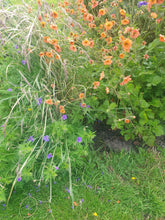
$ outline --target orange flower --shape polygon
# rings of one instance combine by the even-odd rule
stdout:
[[[52,56],[54,55],[50,52],[46,52],[46,54],[45,55],[50,58],[54,57]]]
[[[39,0],[37,0],[38,6],[41,6],[41,1]]]
[[[61,50],[60,46],[56,44],[57,45],[54,45],[55,48],[57,52],[61,52]]]
[[[53,30],[57,30],[58,29],[57,25],[50,25],[50,28]]]
[[[49,100],[45,100],[45,103],[50,105],[54,104],[53,103],[52,99],[47,99]]]
[[[93,1],[91,0],[92,4],[92,9],[96,7],[97,5],[98,7],[99,2],[97,1]]]
[[[91,40],[89,44],[89,47],[92,48],[93,48],[94,42],[94,40]]]
[[[121,20],[121,24],[125,25],[129,24],[129,20],[125,18],[126,19]]]
[[[76,203],[74,200],[74,206],[78,206],[79,204],[80,203]]]
[[[112,64],[112,60],[111,59],[107,59],[104,61],[104,65],[111,65]]]
[[[121,41],[125,40],[125,37],[122,35],[120,35],[119,38]]]
[[[46,37],[43,37],[43,41],[46,43],[49,43],[50,42],[50,38],[48,36],[44,36]]]
[[[159,24],[162,20],[162,18],[158,18],[160,19],[156,19],[156,23]]]
[[[73,45],[72,44],[69,48],[71,51],[76,52],[77,50],[75,46]]]
[[[109,45],[112,41],[112,38],[110,37],[106,39],[106,40]]]
[[[120,14],[124,16],[126,12],[124,9],[121,9],[120,12]]]
[[[124,31],[124,34],[131,32],[133,29],[132,27],[126,27]]]
[[[130,33],[130,37],[134,39],[136,39],[140,34],[138,30],[139,29],[135,29],[131,31],[133,32]]]
[[[133,79],[130,78],[131,75],[130,75],[126,77],[125,76],[122,82],[120,84],[121,86],[126,84]]]
[[[157,0],[157,4],[162,4],[164,1],[165,0]]]
[[[131,121],[129,119],[125,119],[125,123],[129,124],[128,123]]]
[[[149,0],[149,4],[151,4],[152,5],[157,3],[157,0]]]
[[[41,27],[43,28],[47,25],[46,24],[45,22],[40,22]]]
[[[52,41],[51,39],[49,43],[53,44],[51,45],[56,45],[58,41],[56,40],[58,39],[52,39]]]
[[[85,46],[85,47],[90,45],[90,42],[86,39],[82,41],[82,45]]]
[[[151,15],[151,17],[155,19],[156,17],[157,19],[157,14],[153,12],[149,15]]]
[[[100,82],[98,81],[96,81],[92,84],[94,85],[94,89],[98,89],[97,88],[100,84]]]
[[[86,18],[88,20],[86,21],[92,22],[93,20],[93,15],[92,14],[88,14]]]
[[[43,20],[42,19],[41,15],[39,15],[38,18],[39,21]]]
[[[106,87],[106,94],[109,94],[109,89],[110,88]]]
[[[119,56],[119,58],[123,59],[125,55],[126,54],[120,53]]]
[[[106,30],[110,30],[112,28],[114,24],[112,21],[107,21],[104,26]]]
[[[100,80],[99,78],[100,81],[104,78],[105,74],[104,76],[104,71],[102,71],[100,75]]]
[[[101,33],[101,38],[105,38],[106,37],[106,33],[104,32]]]
[[[52,13],[52,17],[56,19],[58,17],[58,13],[54,11]]]
[[[132,41],[128,38],[127,38],[123,41],[123,45],[122,45],[124,50],[127,52],[129,52],[129,48],[130,49],[132,45]]]
[[[64,114],[66,112],[64,111],[66,110],[62,109],[61,108],[60,113]]]
[[[143,40],[142,45],[146,45],[146,41],[144,41]]]
[[[84,98],[84,93],[80,93],[79,96],[80,99]]]
[[[159,37],[159,38],[161,42],[165,42],[165,36],[160,34]]]
[[[106,11],[106,10],[102,8],[103,9],[99,9],[99,13],[98,13],[101,17],[101,15],[105,15]]]
[[[90,64],[93,64],[94,62],[91,58],[89,61]]]
[[[61,55],[57,55],[56,54],[55,59],[59,60],[60,56]]]
[[[82,103],[81,105],[84,109],[86,107],[86,103]]]
[[[145,54],[144,57],[146,60],[149,58],[148,54]]]
[[[46,54],[44,52],[40,52],[39,55],[41,57],[42,57]]]

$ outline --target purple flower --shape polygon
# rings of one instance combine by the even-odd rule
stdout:
[[[28,206],[30,205],[26,205],[26,208],[30,207]]]
[[[81,137],[77,137],[77,141],[78,143],[82,142],[82,138]]]
[[[47,187],[48,187],[48,183],[47,185],[44,186]]]
[[[81,199],[80,201],[81,203],[84,202],[84,199]]]
[[[142,5],[146,5],[149,4],[145,1],[141,1],[136,5],[139,7],[144,6]]]
[[[59,167],[55,166],[55,169],[58,170],[59,170]]]
[[[91,106],[87,105],[88,108],[91,108],[89,107]]]
[[[67,115],[62,115],[62,119],[65,120],[67,119]]]
[[[38,98],[37,101],[38,101],[37,104],[38,105],[42,104],[42,102],[41,98]]]
[[[49,136],[47,135],[43,137],[43,140],[46,142],[50,141],[49,140]]]
[[[16,45],[15,48],[18,49],[18,45]]]
[[[10,88],[7,90],[10,92],[13,90]]]
[[[56,184],[56,181],[54,181],[54,184]]]
[[[17,180],[19,183],[21,181],[21,177],[20,176]]]
[[[88,187],[90,190],[92,188],[89,184]]]
[[[66,187],[66,191],[70,194],[70,189],[69,191],[68,187]]]
[[[1,127],[4,127],[4,125],[1,125]]]
[[[20,53],[20,51],[16,51],[19,53]]]
[[[40,201],[40,204],[42,204],[42,201]]]
[[[50,152],[47,156],[47,159],[49,159],[53,157],[53,156]]]
[[[53,212],[51,211],[53,210],[49,210],[49,213]]]
[[[28,141],[33,142],[34,141],[33,136],[30,136],[28,140]]]
[[[104,176],[104,171],[102,173]]]
[[[31,197],[31,193],[27,194],[30,196],[28,197]]]
[[[22,64],[25,65],[26,63],[26,61],[24,60],[22,60]]]
[[[3,204],[1,205],[4,207],[7,205]]]

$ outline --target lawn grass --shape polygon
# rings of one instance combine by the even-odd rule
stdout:
[[[126,152],[116,153],[112,152],[103,154],[92,152],[89,156],[88,160],[83,170],[77,170],[73,167],[72,176],[72,183],[74,195],[74,200],[77,205],[73,210],[70,194],[68,193],[67,186],[69,189],[68,173],[63,173],[59,171],[56,181],[53,185],[53,190],[52,203],[49,203],[49,185],[44,184],[38,188],[34,183],[30,182],[20,186],[18,182],[10,201],[8,208],[1,205],[1,212],[0,219],[23,219],[23,217],[31,217],[31,219],[65,219],[69,220],[76,219],[116,219],[138,220],[145,219],[165,219],[165,186],[164,182],[165,178],[165,150],[159,151],[139,149],[139,153],[124,153]],[[95,211],[97,216],[92,216]]]

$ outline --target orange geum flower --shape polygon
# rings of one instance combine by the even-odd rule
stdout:
[[[148,54],[145,54],[144,57],[146,60],[150,57],[149,56]]]
[[[93,1],[91,0],[92,4],[92,9],[96,7],[97,5],[98,7],[99,2],[97,1]]]
[[[100,84],[100,82],[98,81],[96,81],[92,84],[94,85],[94,89],[98,89],[97,88]]]
[[[125,123],[129,124],[128,123],[131,121],[129,119],[125,119]]]
[[[59,45],[55,44],[54,46],[57,52],[61,52],[61,49]]]
[[[161,42],[165,42],[165,36],[161,34],[159,34],[159,38]]]
[[[126,84],[133,79],[130,78],[131,75],[130,75],[126,77],[125,76],[122,82],[119,84],[122,86]]]
[[[60,110],[65,108],[61,105],[59,107]]]
[[[60,59],[60,55],[56,55],[55,58],[55,59],[59,60]]]
[[[111,65],[112,64],[112,60],[111,59],[107,59],[104,61],[104,65]]]
[[[140,34],[138,29],[135,29],[131,31],[130,36],[131,38],[136,39]]]
[[[162,4],[164,1],[165,0],[157,0],[157,4]]]
[[[148,3],[152,5],[157,3],[157,0],[149,0],[149,2]]]
[[[74,9],[70,9],[70,14],[74,14]]]
[[[46,37],[43,37],[43,41],[46,43],[49,43],[50,42],[50,38],[48,36],[44,36]]]
[[[93,15],[92,14],[88,14],[86,18],[88,20],[86,21],[92,22],[93,20]]]
[[[73,45],[72,44],[69,48],[71,51],[76,52],[77,50],[75,46]]]
[[[101,33],[101,38],[105,38],[106,37],[106,33],[104,32]]]
[[[53,103],[52,99],[47,99],[49,100],[45,100],[45,103],[50,105],[54,104]]]
[[[127,39],[123,40],[123,45],[122,45],[124,50],[127,52],[129,52],[130,47],[131,49],[132,44],[132,40],[128,39],[130,38],[125,38]]]
[[[113,27],[114,23],[115,22],[109,21],[107,21],[104,25],[105,29],[108,30],[109,30]]]
[[[100,81],[105,77],[104,72],[103,70],[100,75],[100,80],[99,78]]]
[[[41,6],[41,1],[39,0],[37,0],[38,6]]]
[[[91,40],[89,44],[89,47],[92,48],[93,48],[94,42],[94,40]]]
[[[39,15],[38,18],[39,21],[43,20],[42,19],[41,15]]]
[[[90,45],[90,44],[89,40],[86,39],[82,41],[82,45],[85,46],[85,47]]]
[[[132,31],[134,29],[131,27],[126,27],[124,31],[124,34],[126,34]]]
[[[125,37],[122,35],[120,35],[119,38],[121,41],[125,40]]]
[[[41,20],[40,24],[43,29],[46,25],[46,23],[42,21]]]
[[[80,100],[81,99],[85,97],[84,93],[80,93],[79,96]]]
[[[66,110],[62,109],[61,108],[60,113],[64,114],[66,112],[64,111]]]
[[[50,39],[50,43],[53,45],[56,45],[58,41],[57,39],[53,39],[51,41]]]
[[[112,41],[112,38],[110,37],[106,39],[106,40],[109,45]]]
[[[160,19],[156,19],[156,23],[159,24],[162,20],[162,18],[158,18]]]
[[[110,91],[108,87],[106,87],[106,94],[109,94],[109,90]]]
[[[120,53],[119,56],[119,58],[123,59],[125,55],[126,54]]]
[[[121,15],[125,15],[126,11],[123,9],[121,9],[120,12]]]
[[[52,56],[54,55],[50,52],[46,52],[46,54],[45,55],[50,58],[54,57]]]
[[[105,15],[106,11],[106,10],[102,8],[103,9],[99,9],[99,13],[97,14],[101,15]]]
[[[39,55],[41,57],[42,57],[46,54],[44,52],[40,52]]]
[[[154,12],[153,12],[150,14],[153,19],[157,18],[157,14]]]
[[[126,19],[121,20],[121,24],[125,25],[129,24],[129,20],[125,18]]]
[[[52,17],[56,19],[58,17],[58,13],[54,11],[52,13]]]
[[[53,30],[57,30],[58,29],[57,25],[50,25],[50,28]]]

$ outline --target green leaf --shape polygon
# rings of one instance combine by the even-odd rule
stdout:
[[[156,126],[154,129],[155,131],[155,135],[158,136],[164,135],[165,132],[162,126],[160,125]]]
[[[108,111],[115,109],[117,106],[117,104],[113,102],[109,105]]]
[[[155,136],[151,135],[146,135],[148,136],[144,136],[142,137],[145,143],[149,146],[153,146],[155,142]]]
[[[144,100],[140,100],[140,107],[145,108],[145,109],[149,107],[150,105],[143,99]]]

